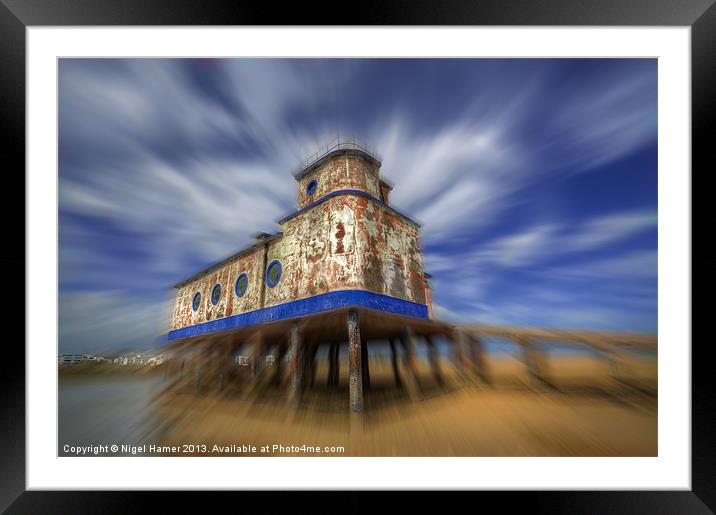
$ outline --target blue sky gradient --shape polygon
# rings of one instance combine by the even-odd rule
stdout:
[[[447,320],[657,332],[657,60],[649,59],[61,59],[59,67],[59,325],[61,352],[103,352],[120,349],[141,349],[157,345],[168,329],[174,283],[250,244],[252,232],[277,232],[276,221],[295,210],[295,183],[291,174],[305,157],[338,134],[367,141],[383,156],[382,175],[395,185],[391,203],[423,224],[424,263],[433,278],[435,314]]]

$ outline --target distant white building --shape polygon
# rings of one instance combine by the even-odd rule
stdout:
[[[67,366],[79,364],[83,359],[84,356],[81,354],[62,354],[58,356],[58,366]]]
[[[164,362],[164,358],[163,354],[160,354],[149,357],[147,360],[147,364],[154,366],[162,364]]]

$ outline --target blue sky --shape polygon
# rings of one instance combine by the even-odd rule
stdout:
[[[657,61],[647,59],[61,59],[59,69],[59,325],[61,353],[153,347],[167,331],[175,282],[251,243],[252,232],[276,232],[276,220],[294,210],[296,188],[291,174],[305,157],[338,134],[364,139],[383,156],[382,174],[395,185],[391,203],[423,224],[424,264],[433,277],[435,314],[447,320],[655,332],[657,327]]]

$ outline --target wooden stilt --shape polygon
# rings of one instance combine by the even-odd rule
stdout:
[[[410,328],[406,327],[401,338],[401,343],[405,353],[406,364],[411,376],[418,386],[420,383],[414,351],[414,336]]]
[[[613,380],[615,392],[620,395],[630,391],[643,391],[627,379],[627,374],[624,373],[629,370],[628,369],[626,357],[624,351],[612,350],[606,354],[610,367],[610,374]]]
[[[349,390],[350,404],[352,413],[358,414],[362,412],[364,407],[363,398],[362,364],[361,357],[361,339],[358,315],[355,311],[351,310],[348,314],[347,319],[348,345],[349,377]]]
[[[253,345],[250,367],[251,367],[251,376],[254,380],[260,374],[264,367],[262,360],[264,356],[263,340],[263,336],[260,331],[256,331],[251,337]]]
[[[221,389],[222,393],[226,387],[226,383],[228,383],[231,377],[231,365],[232,367],[231,359],[233,355],[233,351],[234,345],[233,338],[229,337],[224,343],[222,356],[221,359]]]
[[[319,348],[319,344],[314,344],[310,350],[308,362],[309,366],[309,384],[311,387],[315,386],[315,381],[317,369],[316,362],[316,356]]]
[[[426,334],[425,338],[428,348],[428,353],[432,371],[434,377],[438,385],[443,385],[443,379],[442,375],[440,371],[439,362],[439,358],[435,344],[431,336]]]
[[[245,342],[236,340],[232,344],[230,349],[229,360],[230,360],[229,367],[229,378],[234,381],[240,376],[241,365],[236,362],[235,360],[237,356],[243,347]]]
[[[401,387],[402,383],[399,372],[398,367],[397,353],[395,340],[391,338],[389,341],[391,352],[391,363],[396,385],[396,386]]]
[[[362,374],[362,380],[363,384],[364,392],[368,392],[371,388],[370,383],[370,373],[369,364],[368,345],[367,340],[363,339],[361,342],[361,352]]]
[[[275,385],[280,385],[283,374],[284,363],[287,351],[286,345],[278,345],[278,349],[276,353],[274,364],[275,370],[271,382]]]
[[[289,398],[294,402],[299,398],[299,394],[302,387],[302,381],[304,368],[302,356],[303,352],[302,345],[302,336],[297,325],[293,325],[290,331],[290,343],[291,363],[290,365],[291,377],[289,389]]]
[[[339,354],[339,347],[337,342],[333,342],[329,345],[328,356],[328,368],[327,385],[330,387],[334,387],[338,385],[339,375],[339,362],[338,358]]]
[[[462,334],[457,331],[453,331],[450,335],[452,350],[452,354],[453,362],[459,376],[462,379],[465,373],[464,360],[465,362],[462,346]]]
[[[545,373],[543,360],[540,352],[532,341],[524,338],[521,338],[517,340],[521,347],[523,358],[527,367],[529,375],[532,381],[533,385],[540,386],[546,386],[552,388],[553,386],[547,379]]]
[[[405,387],[408,395],[411,400],[418,400],[420,396],[421,387],[414,350],[414,337],[410,327],[405,327],[400,340],[404,353],[406,367],[408,371],[405,377]]]
[[[470,346],[470,353],[473,367],[477,376],[486,384],[491,384],[491,381],[485,356],[484,343],[481,338],[473,334],[469,334],[468,338]]]
[[[328,371],[327,375],[326,384],[328,387],[332,386],[333,376],[333,357],[334,349],[333,344],[330,344],[328,350],[327,361],[328,367]]]
[[[336,387],[339,385],[340,377],[340,362],[339,358],[340,354],[340,342],[335,342],[335,348],[333,357],[334,361],[334,369],[333,386]]]
[[[250,360],[250,373],[252,380],[256,378],[258,374],[259,360],[260,358],[257,351],[253,351]]]

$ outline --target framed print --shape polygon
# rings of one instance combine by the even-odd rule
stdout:
[[[61,9],[49,2],[6,2],[2,9],[3,97],[10,152],[26,170],[25,363],[6,376],[3,502],[9,513],[72,511],[78,500],[67,492],[87,489],[86,508],[129,510],[144,490],[521,490],[538,509],[570,512],[575,503],[587,510],[709,512],[714,509],[712,421],[704,344],[692,344],[691,228],[693,166],[709,161],[716,9],[708,2],[599,6],[591,2],[523,7],[457,2],[435,9],[420,1],[407,12],[395,1],[355,14],[352,25],[311,22],[311,10],[264,13],[262,8],[151,3],[132,10],[117,2],[78,2]]]

